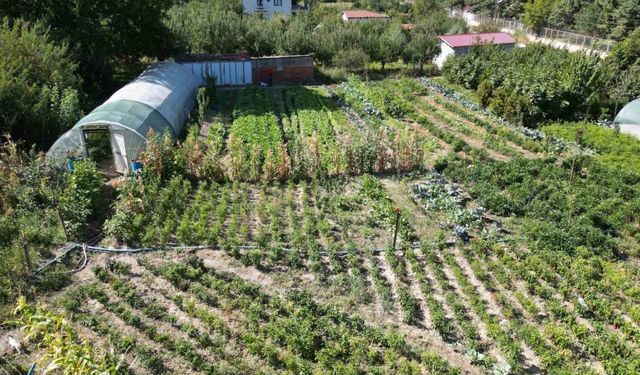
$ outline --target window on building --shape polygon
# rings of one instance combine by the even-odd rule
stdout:
[[[282,0],[274,0],[274,6],[282,6]]]
[[[263,0],[257,0],[257,7],[263,7]]]

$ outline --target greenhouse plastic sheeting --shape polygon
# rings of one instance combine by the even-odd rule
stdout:
[[[615,119],[614,118],[614,123],[621,124],[627,124],[640,125],[640,99],[636,99],[627,104],[617,115]]]
[[[104,103],[108,104],[122,100],[127,100],[145,104],[159,112],[172,126],[175,134],[179,134],[182,127],[188,118],[189,114],[195,103],[195,94],[198,86],[198,82],[193,74],[179,64],[171,62],[160,62],[148,68],[141,76],[118,91]]]
[[[58,159],[65,159],[70,156],[77,157],[85,156],[85,149],[81,130],[77,128],[73,128],[62,135],[53,145],[50,149],[47,155],[49,158]]]
[[[146,137],[152,129],[156,133],[168,133],[175,137],[179,134],[195,104],[198,84],[193,74],[177,63],[169,62],[161,62],[151,66],[135,80],[119,90],[102,105],[80,120],[73,128],[58,139],[49,151],[48,156],[59,159],[71,156],[86,156],[86,149],[84,143],[84,131],[98,128],[108,129],[115,156],[119,158],[115,163],[119,172],[124,173],[128,170],[128,163],[138,158],[146,146]],[[112,144],[117,140],[119,144]]]
[[[107,102],[96,109],[77,123],[74,127],[79,127],[88,126],[94,124],[116,124],[127,128],[145,138],[152,128],[156,133],[162,133],[168,130],[174,137],[176,133],[170,123],[157,111],[151,107],[138,102],[127,100],[121,100],[116,102]]]

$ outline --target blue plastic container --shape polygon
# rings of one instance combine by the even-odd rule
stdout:
[[[72,157],[68,157],[70,158],[67,158],[67,162],[66,164],[68,172],[74,172],[74,165],[77,160],[77,158]]]
[[[134,173],[138,173],[142,172],[143,166],[142,162],[138,161],[133,161],[131,164],[131,171]]]

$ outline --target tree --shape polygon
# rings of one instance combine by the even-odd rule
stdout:
[[[395,24],[390,24],[378,39],[378,52],[376,60],[380,62],[382,66],[383,71],[386,63],[398,59],[407,40],[399,25]]]
[[[434,57],[440,53],[440,45],[437,38],[433,35],[427,33],[416,29],[410,35],[410,39],[409,43],[405,45],[402,55],[405,62],[413,64],[419,68],[420,72],[422,72],[425,64],[432,61]]]
[[[619,3],[619,5],[614,12],[614,17],[615,26],[611,31],[609,35],[612,39],[619,40],[624,38],[635,29],[640,27],[640,1],[634,0],[624,0]]]
[[[315,49],[315,43],[312,34],[312,29],[306,16],[299,15],[291,19],[280,39],[279,48],[283,54],[289,54],[298,55],[312,53]]]
[[[74,173],[70,173],[56,165],[51,163],[33,150],[26,152],[10,139],[0,145],[0,253],[2,259],[0,269],[0,305],[24,292],[33,285],[33,280],[26,278],[34,264],[40,263],[41,259],[52,256],[51,250],[67,241],[81,240],[88,219],[104,204],[100,204],[100,190],[103,179],[95,164],[89,161],[76,163]]]
[[[524,21],[525,25],[534,30],[535,33],[540,33],[541,29],[546,26],[546,23],[551,13],[552,7],[552,0],[534,0],[524,5],[525,12],[524,15]]]
[[[70,47],[73,55],[79,63],[79,71],[91,93],[101,98],[111,81],[111,75],[116,62],[132,62],[143,56],[160,57],[166,56],[173,43],[170,34],[162,22],[166,9],[172,4],[171,0],[25,0],[20,2],[6,1],[0,3],[0,14],[35,22],[40,22],[49,28],[52,39],[66,42]]]
[[[216,6],[209,3],[197,1],[177,4],[168,11],[165,23],[172,33],[176,35],[180,45],[179,52],[196,53],[232,53],[241,49],[244,29],[242,18],[234,11],[229,10],[222,6]]]
[[[0,132],[11,134],[14,139],[22,139],[43,149],[48,147],[60,133],[68,129],[81,117],[79,88],[81,81],[75,74],[77,66],[69,56],[67,44],[56,44],[51,41],[47,29],[40,24],[32,25],[21,20],[15,20],[12,25],[6,18],[0,25],[0,44],[2,48],[0,55]]]
[[[616,44],[611,52],[605,61],[605,67],[608,78],[608,83],[607,87],[609,95],[616,104],[622,104],[635,98],[640,96],[640,27],[633,32],[624,40]]]
[[[513,121],[531,126],[546,120],[564,119],[571,120],[582,117],[585,113],[598,115],[606,97],[603,93],[606,82],[601,60],[598,56],[568,52],[539,44],[533,44],[525,47],[507,50],[493,45],[476,46],[467,54],[450,59],[445,63],[444,72],[447,79],[471,89],[476,90],[482,81],[487,81],[482,90],[483,102],[489,104],[496,114],[509,117]]]
[[[412,10],[413,16],[417,19],[426,18],[431,16],[435,13],[441,13],[445,12],[441,2],[437,0],[414,0],[412,6]]]
[[[279,18],[275,17],[268,21],[266,21],[260,17],[256,16],[248,16],[243,19],[244,23],[243,44],[243,49],[253,56],[266,56],[273,55],[277,52],[279,40],[280,40],[284,25]]]
[[[360,48],[355,48],[351,49],[347,49],[338,51],[334,56],[332,61],[333,65],[346,70],[354,72],[360,71],[366,68],[370,60],[368,55],[365,51]]]

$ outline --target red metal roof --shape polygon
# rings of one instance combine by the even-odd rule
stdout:
[[[463,34],[443,35],[439,38],[454,48],[459,47],[465,47],[480,44],[515,44],[516,41],[510,34],[502,32],[496,32],[492,33]]]
[[[385,14],[378,13],[366,10],[345,10],[347,11],[343,11],[343,15],[347,17],[346,18],[350,19],[383,18],[389,18],[389,16]]]

